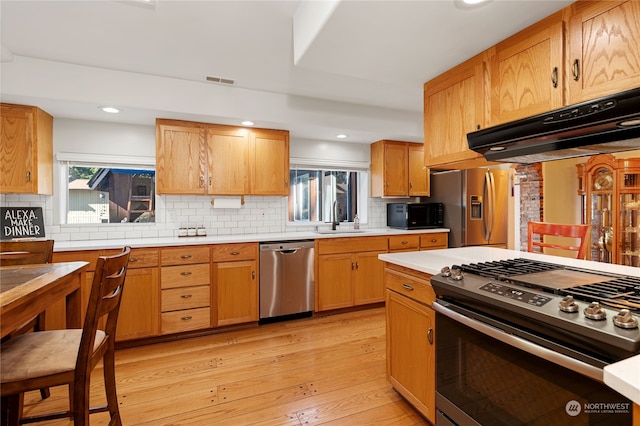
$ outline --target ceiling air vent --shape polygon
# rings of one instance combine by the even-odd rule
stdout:
[[[229,85],[234,85],[236,80],[224,78],[220,77],[208,76],[207,75],[206,80],[211,82]]]

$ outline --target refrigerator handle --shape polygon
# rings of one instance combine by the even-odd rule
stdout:
[[[495,219],[495,184],[494,180],[493,175],[490,170],[487,170],[485,177],[485,188],[487,200],[487,214],[484,218],[485,226],[485,238],[489,244],[492,236]]]

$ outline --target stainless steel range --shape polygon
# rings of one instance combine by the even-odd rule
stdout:
[[[438,298],[432,307],[436,310],[436,406],[438,410],[438,424],[480,425],[555,424],[631,424],[631,402],[603,384],[603,368],[607,365],[640,353],[640,278],[613,274],[527,259],[505,260],[444,267],[442,273],[431,278],[431,283]],[[531,409],[523,410],[524,404]]]

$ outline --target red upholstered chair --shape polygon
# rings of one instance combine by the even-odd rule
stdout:
[[[586,240],[590,229],[590,225],[573,224],[561,224],[541,222],[528,222],[528,252],[537,252],[542,253],[547,248],[569,251],[575,253],[577,259],[586,259],[587,247]],[[559,239],[567,242],[563,244],[553,242],[549,242],[544,236],[563,237]]]
[[[121,425],[116,389],[114,345],[117,321],[131,249],[126,246],[121,253],[113,256],[102,256],[98,259],[89,297],[83,328],[45,331],[24,334],[10,339],[2,345],[0,352],[0,393],[3,399],[2,418],[10,420],[6,423],[16,425],[20,422],[40,421],[71,417],[76,426],[89,425],[89,413],[109,411],[111,419],[110,424]],[[22,419],[20,396],[27,391],[63,385],[69,385],[70,411]],[[107,406],[89,407],[91,372],[101,360],[103,364]]]

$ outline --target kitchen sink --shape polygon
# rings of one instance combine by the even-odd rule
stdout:
[[[345,229],[338,229],[334,230],[328,229],[324,229],[315,231],[313,231],[317,234],[346,234],[357,233],[361,233],[365,232],[365,230]]]

